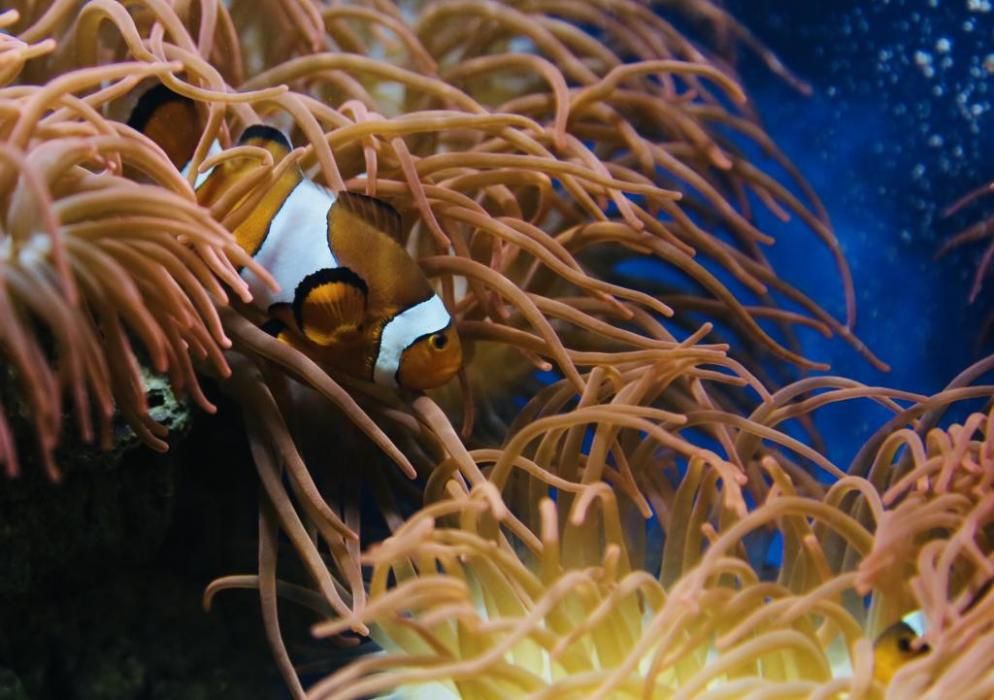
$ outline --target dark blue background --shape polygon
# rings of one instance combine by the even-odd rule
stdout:
[[[875,371],[840,340],[825,342],[813,335],[802,338],[807,356],[832,363],[832,373],[925,393],[937,392],[957,373],[992,349],[989,340],[981,343],[981,326],[994,309],[994,278],[989,281],[974,304],[967,302],[982,243],[934,259],[941,244],[964,226],[994,213],[994,196],[949,219],[941,211],[965,193],[994,179],[994,11],[969,10],[968,0],[833,0],[826,2],[787,0],[729,0],[725,6],[814,90],[810,96],[799,95],[747,51],[740,51],[738,69],[769,133],[815,187],[825,203],[853,271],[858,299],[857,333],[893,368],[888,374]],[[799,225],[785,227],[768,215],[760,220],[779,240],[768,252],[778,271],[842,317],[841,292],[830,258]],[[831,456],[843,465],[882,416],[868,407],[853,404],[824,413],[819,422],[829,441]]]

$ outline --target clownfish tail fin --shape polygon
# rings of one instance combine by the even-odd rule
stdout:
[[[144,134],[160,146],[177,169],[182,169],[191,159],[201,135],[200,119],[196,106],[192,100],[173,91],[164,84],[159,83],[148,90],[139,98],[127,123],[132,128]]]

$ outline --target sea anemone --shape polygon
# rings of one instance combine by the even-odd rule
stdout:
[[[358,698],[398,689],[425,697],[633,698],[854,697],[987,697],[994,688],[994,675],[982,660],[994,644],[990,615],[990,529],[994,518],[992,413],[972,413],[963,423],[929,430],[925,415],[956,399],[990,395],[991,386],[956,388],[902,410],[876,437],[879,448],[867,466],[859,460],[830,485],[813,481],[784,455],[768,449],[729,456],[753,466],[748,482],[736,479],[735,467],[702,450],[686,461],[672,459],[658,416],[620,432],[614,457],[633,468],[657,515],[647,523],[617,486],[593,479],[564,480],[558,473],[571,468],[586,478],[595,449],[570,466],[561,460],[578,456],[546,449],[548,443],[569,443],[569,428],[546,425],[531,432],[544,437],[534,455],[477,453],[476,460],[503,459],[536,483],[530,511],[509,508],[499,464],[473,488],[448,478],[435,499],[364,557],[372,569],[367,606],[357,616],[317,624],[318,635],[334,634],[362,622],[388,652],[360,659],[312,687],[309,698]],[[880,633],[906,613],[924,614],[926,632],[896,665],[874,648]],[[827,378],[803,411],[853,392]],[[615,417],[653,416],[653,408],[629,405]],[[888,403],[897,393],[862,387],[857,392]],[[598,430],[612,423],[609,405],[600,408]],[[583,407],[561,416],[582,425]],[[761,497],[742,499],[744,483]]]
[[[450,305],[457,308],[469,337],[509,342],[508,329],[535,331],[537,343],[519,334],[512,345],[539,346],[566,373],[576,378],[562,344],[536,314],[592,327],[591,314],[613,325],[646,311],[665,316],[673,311],[658,299],[586,274],[582,266],[634,253],[648,254],[685,274],[700,294],[685,304],[725,317],[749,339],[796,363],[811,364],[772,339],[754,319],[766,316],[848,334],[848,330],[776,277],[756,247],[770,240],[727,200],[747,202],[749,193],[772,206],[794,210],[833,249],[843,271],[851,326],[852,295],[845,264],[815,198],[809,210],[788,190],[747,162],[730,136],[739,132],[788,165],[754,123],[728,106],[745,101],[739,86],[659,17],[639,3],[605,3],[563,18],[540,7],[493,3],[427,3],[413,19],[386,3],[374,10],[348,6],[325,9],[322,30],[304,3],[267,3],[258,7],[180,4],[175,10],[150,4],[129,14],[117,3],[89,2],[75,18],[71,1],[25,10],[17,31],[23,82],[42,82],[72,66],[96,64],[94,76],[113,68],[128,79],[87,102],[101,109],[134,86],[145,67],[120,67],[112,58],[158,65],[162,81],[201,102],[209,116],[191,171],[198,169],[211,141],[265,115],[292,117],[305,145],[298,154],[300,163],[335,190],[347,186],[388,197],[401,211],[420,219],[412,236],[437,255],[422,264],[442,280]],[[697,260],[710,257],[740,284],[761,295],[771,286],[812,315],[807,318],[773,308],[745,309],[710,270]],[[212,208],[212,218],[230,227],[251,208],[225,200]],[[463,18],[482,25],[474,42],[459,42],[442,30]],[[735,246],[696,223],[698,210],[730,233]],[[283,42],[259,40],[261,23],[286,29]],[[566,20],[587,22],[609,35],[600,44]],[[554,301],[579,297],[591,311],[571,315]],[[246,181],[262,187],[275,164],[262,164]],[[46,58],[27,42],[55,35]],[[511,282],[497,290],[481,263]],[[453,278],[458,274],[470,288],[456,301]],[[505,81],[506,73],[523,67],[528,79]],[[515,294],[515,288],[550,299],[528,300]],[[705,15],[705,3],[688,3],[695,16]],[[528,325],[506,322],[516,312]]]
[[[191,358],[208,363],[220,377],[229,374],[222,350],[230,344],[216,311],[233,292],[247,298],[248,290],[235,267],[254,264],[219,223],[183,195],[189,188],[162,153],[122,125],[101,117],[98,107],[146,77],[175,69],[166,63],[131,64],[71,71],[43,85],[16,85],[0,88],[3,109],[0,115],[0,199],[5,203],[0,264],[0,317],[3,358],[17,383],[25,417],[30,421],[43,465],[54,480],[59,474],[52,455],[61,432],[64,396],[71,399],[81,438],[110,446],[111,417],[116,410],[147,444],[165,450],[160,427],[150,419],[134,340],[141,344],[149,369],[167,374],[175,391],[187,391],[206,411],[214,410],[200,389]],[[2,83],[11,83],[26,63],[44,58],[56,48],[52,39],[29,43],[0,33]],[[5,410],[0,416],[0,462],[11,477],[20,472],[15,441]],[[138,184],[122,175],[126,167],[146,174],[155,184]],[[19,17],[14,10],[0,15],[0,27],[10,27]]]
[[[776,387],[779,368],[824,369],[795,350],[795,330],[838,334],[883,367],[854,334],[855,310],[849,270],[818,198],[757,124],[725,50],[729,38],[751,45],[773,71],[804,88],[728,14],[707,0],[649,3],[636,0],[313,3],[307,0],[136,2],[18,2],[0,23],[0,198],[5,208],[0,266],[0,356],[9,361],[24,410],[0,415],[0,460],[17,473],[12,414],[27,416],[50,475],[66,396],[85,440],[106,433],[114,409],[155,449],[167,447],[146,408],[139,367],[144,363],[210,410],[197,376],[211,376],[238,403],[261,488],[258,573],[219,579],[207,588],[205,602],[227,587],[259,588],[264,626],[278,666],[295,697],[305,694],[279,629],[277,596],[283,594],[333,618],[318,633],[369,632],[410,655],[371,656],[335,674],[313,692],[355,697],[412,682],[441,681],[468,697],[541,691],[555,698],[601,693],[712,692],[716,679],[751,693],[782,682],[799,693],[870,690],[874,665],[864,657],[876,628],[920,603],[928,615],[940,603],[878,576],[891,551],[908,566],[927,543],[887,540],[907,515],[946,508],[920,538],[967,543],[959,525],[983,529],[987,511],[946,497],[950,487],[986,502],[958,476],[959,465],[983,464],[987,425],[975,418],[945,434],[956,445],[954,467],[935,467],[931,441],[916,451],[929,407],[986,389],[952,389],[936,400],[827,377]],[[468,360],[455,386],[428,395],[392,392],[325,367],[265,333],[238,269],[268,278],[230,236],[285,169],[298,166],[323,186],[386,198],[400,213],[408,250],[436,285],[466,345]],[[870,397],[896,412],[907,448],[884,436],[872,471],[842,471],[787,427],[823,404]],[[779,277],[761,250],[774,239],[752,221],[755,206],[800,219],[837,261],[846,311],[842,322]],[[125,124],[138,95],[156,82],[193,101],[199,144],[185,178],[155,142]],[[207,208],[196,205],[196,174],[235,159],[250,163],[238,185]],[[373,578],[365,578],[360,547],[374,543],[354,480],[341,475],[361,460],[388,538],[366,556]],[[260,120],[278,126],[299,146],[281,160],[232,138]],[[280,532],[303,565],[307,585],[277,579]],[[623,269],[632,260],[665,271],[665,281],[638,282]],[[772,583],[763,558],[780,532],[788,546]],[[853,680],[832,679],[833,655],[851,660]],[[982,575],[968,566],[956,595]],[[666,18],[678,18],[700,41],[690,40]],[[763,602],[760,612],[737,620],[746,606]],[[336,438],[334,452],[314,438]],[[874,595],[868,614],[859,596]]]

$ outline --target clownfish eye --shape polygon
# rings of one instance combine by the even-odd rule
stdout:
[[[429,342],[432,348],[436,350],[441,350],[445,348],[448,343],[448,337],[443,333],[434,333],[429,338]]]
[[[911,637],[903,636],[898,638],[897,645],[900,651],[906,653],[910,653],[912,650],[912,642]]]
[[[420,337],[403,351],[398,364],[396,374],[397,384],[409,390],[422,391],[442,386],[457,374],[462,363],[462,354],[460,338],[454,330],[447,326],[441,330],[430,332]]]

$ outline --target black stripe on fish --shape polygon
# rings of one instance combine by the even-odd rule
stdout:
[[[173,91],[164,84],[159,83],[148,90],[140,97],[127,123],[131,128],[144,133],[149,122],[161,106],[170,102],[193,104],[192,100]]]
[[[260,327],[261,330],[275,338],[279,338],[280,334],[287,330],[287,326],[282,321],[272,318],[264,322]]]
[[[243,144],[252,139],[258,139],[271,141],[275,142],[284,147],[289,151],[293,148],[289,138],[280,130],[274,127],[263,124],[254,124],[245,129],[240,138],[238,143]]]

